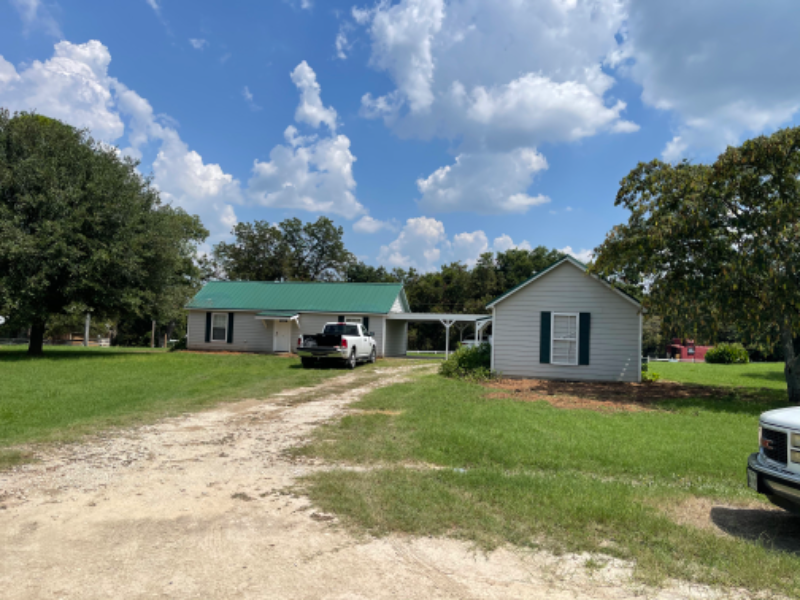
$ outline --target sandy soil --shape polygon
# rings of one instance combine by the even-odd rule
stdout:
[[[559,408],[585,409],[603,411],[628,411],[632,412],[652,410],[653,406],[664,400],[692,398],[727,398],[733,390],[709,386],[689,385],[663,381],[648,383],[594,382],[524,379],[503,379],[489,383],[487,387],[497,390],[489,394],[489,398],[506,398],[521,401],[545,401]],[[741,399],[758,398],[757,392],[737,390]]]
[[[89,440],[82,444],[37,451],[42,462],[0,473],[0,596],[5,599],[40,598],[318,598],[348,600],[372,598],[546,598],[550,599],[705,598],[730,597],[706,588],[675,583],[656,591],[630,583],[631,565],[582,555],[562,556],[504,548],[485,556],[454,540],[394,537],[377,539],[354,536],[338,526],[335,516],[318,513],[305,498],[292,497],[283,490],[299,477],[325,465],[286,457],[285,450],[299,444],[318,423],[346,414],[349,404],[375,387],[396,384],[424,365],[381,369],[379,380],[356,371],[311,389],[289,391],[266,399],[245,401]]]

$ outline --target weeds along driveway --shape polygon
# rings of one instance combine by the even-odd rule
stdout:
[[[643,589],[629,585],[630,565],[610,560],[601,567],[585,568],[589,557],[552,555],[503,549],[484,556],[463,543],[450,540],[389,537],[380,539],[356,536],[339,528],[335,516],[317,513],[305,498],[292,496],[285,491],[299,477],[326,467],[321,463],[288,455],[285,451],[300,444],[318,424],[347,413],[349,404],[374,389],[405,381],[416,372],[429,371],[436,365],[412,365],[349,373],[313,388],[291,390],[263,400],[248,400],[146,426],[92,438],[85,442],[41,451],[40,462],[0,473],[0,587],[3,598],[474,598],[635,598]],[[677,587],[647,592],[651,598],[715,597],[702,588]]]

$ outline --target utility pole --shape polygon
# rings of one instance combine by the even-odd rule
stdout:
[[[89,338],[90,332],[91,317],[91,313],[87,312],[86,314],[84,334],[83,345],[84,347],[88,347]]]

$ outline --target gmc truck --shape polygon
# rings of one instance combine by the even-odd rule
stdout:
[[[759,451],[749,456],[747,470],[748,486],[757,492],[764,495],[774,504],[791,512],[800,513],[800,406],[769,411],[761,414],[759,422]]]
[[[348,368],[354,369],[359,362],[375,363],[377,354],[376,343],[371,332],[366,332],[361,324],[351,323],[327,323],[321,334],[303,335],[298,340],[297,353],[301,358],[303,368],[313,368],[323,361],[343,361]]]

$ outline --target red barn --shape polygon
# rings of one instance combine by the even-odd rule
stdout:
[[[700,346],[696,345],[695,341],[691,339],[682,340],[679,338],[673,338],[666,348],[668,358],[684,361],[699,362],[704,362],[706,353],[713,346]]]

